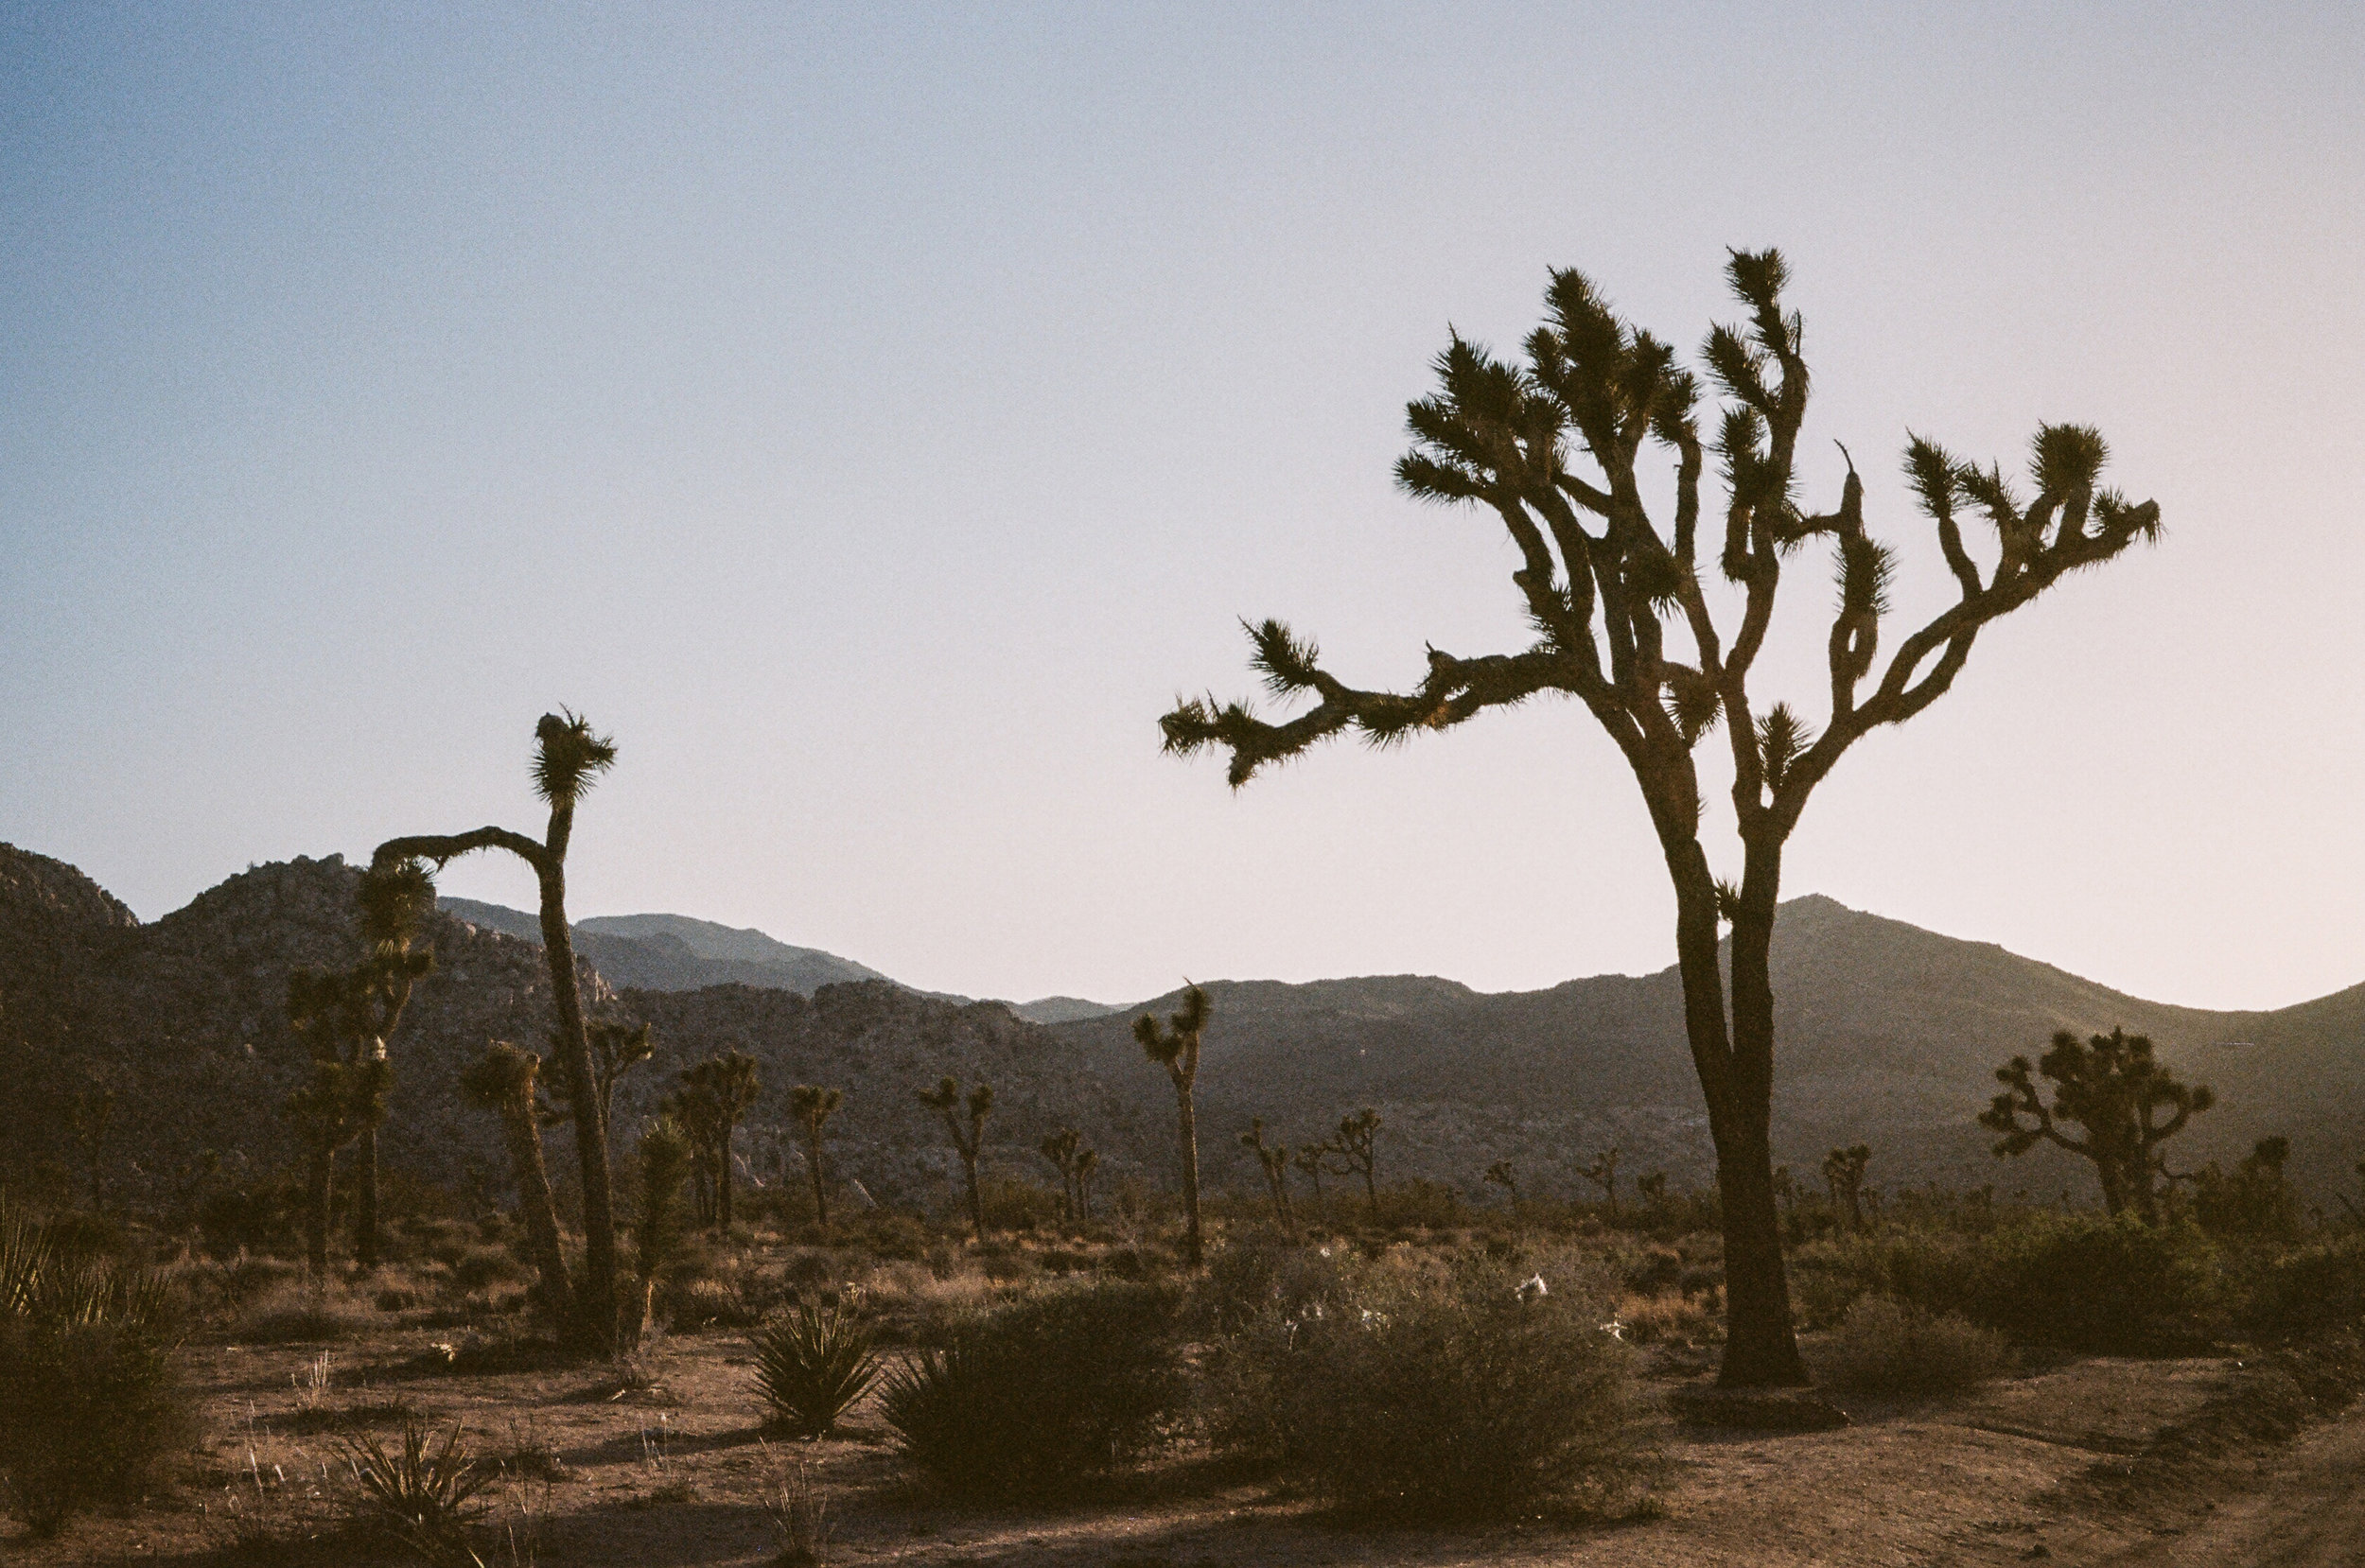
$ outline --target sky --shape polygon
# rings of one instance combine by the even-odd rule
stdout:
[[[1500,990],[1673,962],[1673,896],[1630,774],[1582,708],[1538,703],[1382,754],[1341,741],[1231,793],[1218,759],[1161,757],[1156,719],[1182,693],[1252,691],[1237,617],[1283,616],[1357,685],[1417,681],[1425,643],[1469,654],[1524,643],[1501,526],[1395,492],[1404,414],[1451,330],[1510,348],[1535,323],[1549,268],[1582,267],[1628,315],[1690,352],[1723,319],[1726,247],[1782,249],[1815,377],[1801,474],[1811,505],[1835,498],[1844,441],[1866,476],[1868,526],[1907,558],[1891,645],[1946,581],[1896,469],[1908,428],[2017,469],[2041,420],[2099,425],[2120,486],[2163,506],[2161,544],[2068,582],[1988,631],[1945,701],[1849,753],[1792,839],[1784,886],[2031,955],[2147,998],[2211,1006],[2276,1006],[2365,981],[2364,618],[2365,11],[2350,5],[872,7],[9,5],[0,29],[0,839],[74,862],[151,919],[250,864],[494,822],[539,832],[526,769],[535,717],[564,704],[616,736],[621,760],[582,809],[569,868],[573,915],[678,911],[830,950],[935,990],[1128,1002],[1197,979],[1429,972]],[[1816,710],[1829,566],[1799,557],[1758,689]],[[447,892],[530,905],[524,868],[481,857],[447,869]]]

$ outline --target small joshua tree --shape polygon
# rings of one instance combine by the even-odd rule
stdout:
[[[307,1160],[307,1262],[316,1280],[326,1275],[336,1156],[382,1112],[391,1071],[387,1062],[365,1052],[366,1015],[361,978],[355,972],[299,971],[289,977],[287,995],[288,1020],[309,1055],[309,1071],[305,1081],[288,1096],[283,1108],[305,1148]]]
[[[555,1320],[565,1322],[572,1312],[573,1296],[561,1245],[554,1202],[544,1156],[537,1093],[541,1058],[507,1041],[494,1041],[463,1074],[462,1089],[472,1104],[496,1113],[501,1121],[533,1260],[539,1273],[546,1306]]]
[[[1273,1206],[1277,1225],[1286,1235],[1294,1231],[1294,1227],[1288,1205],[1287,1179],[1291,1156],[1287,1145],[1268,1145],[1264,1140],[1265,1124],[1261,1118],[1253,1118],[1251,1127],[1239,1136],[1241,1145],[1251,1151],[1257,1160]]]
[[[356,1020],[365,1033],[360,1050],[378,1063],[389,1061],[388,1042],[403,1016],[415,984],[434,968],[433,951],[418,947],[436,898],[430,872],[415,858],[374,864],[362,877],[359,889],[362,936],[368,952],[359,971],[359,994]],[[380,1258],[379,1191],[377,1131],[384,1119],[393,1073],[388,1066],[379,1091],[364,1108],[357,1153],[356,1249],[358,1265],[365,1272],[377,1268]]]
[[[1182,1004],[1163,1028],[1152,1015],[1145,1014],[1134,1024],[1134,1035],[1148,1059],[1165,1067],[1176,1092],[1186,1227],[1185,1260],[1195,1269],[1204,1262],[1195,1124],[1194,1087],[1200,1055],[1201,1037],[1209,1019],[1209,1001],[1203,989],[1192,984],[1184,992]]]
[[[593,1087],[602,1128],[612,1128],[614,1091],[619,1081],[633,1069],[653,1056],[652,1028],[645,1022],[635,1025],[613,1019],[599,1019],[587,1021],[585,1031],[591,1060]],[[572,1102],[563,1076],[547,1086],[552,1099],[547,1120],[555,1124],[572,1120]],[[557,1032],[552,1032],[555,1049]]]
[[[982,1244],[987,1234],[978,1169],[984,1125],[993,1106],[993,1092],[990,1085],[980,1082],[964,1098],[956,1078],[947,1074],[933,1090],[919,1091],[920,1102],[939,1114],[965,1171],[967,1199],[975,1241]]]
[[[1510,1159],[1498,1159],[1491,1164],[1484,1173],[1484,1181],[1504,1188],[1515,1212],[1518,1206],[1519,1194],[1515,1167]]]
[[[829,1118],[843,1105],[844,1093],[838,1089],[801,1085],[793,1088],[789,1096],[790,1109],[805,1149],[807,1168],[815,1204],[817,1225],[826,1228],[828,1224],[824,1149],[825,1127]]]
[[[663,1268],[670,1263],[680,1246],[679,1195],[691,1167],[693,1141],[690,1132],[672,1117],[659,1116],[644,1126],[638,1148],[640,1186],[636,1242],[638,1269],[645,1283],[642,1320],[645,1329],[647,1296]]]
[[[733,1159],[731,1144],[736,1128],[758,1099],[762,1086],[758,1062],[745,1053],[734,1050],[698,1063],[680,1071],[677,1089],[669,1103],[672,1113],[695,1141],[692,1159],[708,1198],[704,1215],[717,1233],[727,1235],[733,1222]]]
[[[1620,1159],[1620,1150],[1615,1145],[1598,1154],[1589,1166],[1580,1173],[1584,1178],[1601,1189],[1608,1219],[1614,1225],[1618,1211],[1617,1188],[1617,1170]]]
[[[1339,1160],[1334,1173],[1343,1176],[1360,1175],[1366,1187],[1368,1217],[1375,1224],[1378,1218],[1375,1180],[1375,1136],[1383,1122],[1376,1110],[1367,1106],[1358,1113],[1342,1118],[1329,1144],[1330,1151]]]
[[[1075,1128],[1061,1128],[1044,1137],[1038,1144],[1038,1152],[1055,1167],[1062,1181],[1062,1216],[1073,1223],[1081,1219],[1078,1187],[1077,1164],[1085,1151],[1080,1135]]]
[[[2068,1031],[2056,1032],[2049,1049],[2033,1070],[2025,1056],[2016,1056],[1995,1074],[2005,1089],[1977,1119],[1982,1126],[2002,1135],[1992,1147],[1998,1157],[2022,1155],[2041,1141],[2050,1141],[2093,1162],[2111,1214],[2132,1211],[2147,1225],[2161,1220],[2154,1178],[2160,1164],[2159,1145],[2214,1105],[2214,1092],[2205,1085],[2185,1086],[2156,1059],[2150,1039],[2114,1029],[2110,1036],[2094,1035],[2083,1043]],[[2041,1075],[2055,1086],[2053,1104],[2047,1106],[2032,1074]],[[2082,1139],[2062,1131],[2064,1123],[2084,1129]]]
[[[1097,1171],[1099,1160],[1096,1151],[1088,1147],[1079,1150],[1076,1158],[1075,1165],[1077,1215],[1079,1222],[1089,1223],[1091,1216],[1090,1201],[1093,1180]]]
[[[374,855],[374,867],[414,859],[439,869],[451,860],[482,849],[502,849],[525,861],[536,874],[539,895],[539,920],[557,1019],[554,1046],[569,1099],[578,1106],[596,1104],[593,1069],[566,906],[566,862],[576,805],[615,760],[616,747],[577,714],[545,714],[537,723],[533,776],[536,792],[551,807],[546,834],[542,840],[489,825],[462,834],[405,836],[380,844]],[[596,1116],[574,1117],[585,1236],[584,1273],[577,1320],[591,1349],[612,1350],[622,1326],[611,1170],[604,1124]]]
[[[1871,1154],[1870,1146],[1860,1143],[1849,1147],[1831,1149],[1823,1162],[1822,1171],[1831,1192],[1834,1213],[1844,1216],[1851,1232],[1865,1229],[1863,1203],[1863,1182]]]
[[[1325,1160],[1334,1151],[1327,1141],[1300,1146],[1290,1158],[1290,1164],[1308,1178],[1312,1189],[1312,1198],[1319,1220],[1322,1199],[1322,1181]]]

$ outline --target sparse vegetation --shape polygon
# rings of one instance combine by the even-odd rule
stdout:
[[[2002,1337],[1952,1313],[1928,1310],[1884,1297],[1866,1296],[1849,1310],[1826,1352],[1826,1376],[1834,1386],[1848,1390],[1898,1394],[1958,1393],[1998,1375],[2008,1367],[2008,1350]]]
[[[751,1336],[758,1385],[777,1424],[793,1437],[809,1437],[827,1436],[846,1410],[865,1394],[880,1373],[880,1362],[874,1351],[875,1332],[854,1313],[842,1307],[809,1304],[793,1308]]]

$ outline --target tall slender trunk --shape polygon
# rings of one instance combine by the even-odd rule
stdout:
[[[721,1131],[715,1150],[716,1190],[715,1221],[717,1234],[727,1239],[733,1224],[733,1179],[731,1144],[731,1129],[727,1125]]]
[[[1780,1241],[1779,1216],[1772,1173],[1770,1121],[1774,1031],[1770,953],[1779,874],[1780,845],[1754,839],[1747,845],[1742,897],[1733,915],[1730,954],[1732,1031],[1725,1093],[1710,1096],[1711,1130],[1716,1144],[1726,1260],[1727,1340],[1718,1382],[1726,1386],[1796,1385],[1808,1382],[1797,1350]],[[1684,954],[1684,968],[1705,963],[1713,984],[1717,955],[1712,936],[1704,952],[1696,945]],[[1708,912],[1713,932],[1713,888]]]
[[[978,1159],[975,1154],[963,1150],[968,1203],[972,1223],[973,1238],[981,1246],[986,1236],[985,1219],[978,1173]]]
[[[585,1279],[578,1299],[579,1331],[596,1350],[612,1350],[620,1326],[615,1220],[607,1140],[580,1000],[570,932],[566,919],[564,864],[547,861],[539,868],[541,899],[540,919],[558,1023],[557,1043],[572,1106],[585,1231]]]
[[[538,1271],[547,1305],[555,1321],[566,1322],[572,1312],[573,1294],[563,1254],[553,1195],[548,1174],[541,1139],[531,1098],[521,1098],[503,1107],[502,1118],[532,1258]]]
[[[327,1277],[329,1239],[333,1193],[333,1150],[319,1148],[311,1153],[307,1168],[308,1222],[307,1228],[307,1263],[316,1282],[324,1282]]]
[[[356,1186],[356,1253],[358,1267],[365,1274],[375,1270],[380,1262],[379,1212],[379,1169],[377,1133],[375,1127],[363,1129],[357,1146],[355,1176]]]
[[[1177,1086],[1182,1166],[1186,1217],[1185,1255],[1187,1264],[1194,1269],[1202,1265],[1203,1247],[1195,1123],[1195,1108],[1191,1084],[1187,1079],[1178,1079]]]
[[[817,1225],[825,1228],[828,1225],[825,1180],[821,1150],[816,1140],[808,1142],[807,1153],[808,1169],[815,1204]]]

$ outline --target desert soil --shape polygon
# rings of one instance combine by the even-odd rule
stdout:
[[[2275,1455],[2181,1473],[2171,1495],[2135,1510],[2103,1507],[2089,1478],[2125,1466],[2163,1430],[2192,1416],[2234,1375],[2230,1362],[2084,1360],[2007,1380],[1970,1397],[1942,1401],[1843,1400],[1855,1423],[1838,1431],[1786,1436],[1665,1429],[1654,1515],[1618,1524],[1531,1523],[1475,1531],[1350,1528],[1258,1486],[1211,1486],[1187,1457],[1148,1477],[1124,1501],[1053,1510],[986,1512],[940,1505],[903,1481],[874,1414],[859,1407],[839,1437],[813,1444],[762,1441],[744,1345],[724,1334],[669,1341],[657,1354],[654,1387],[620,1394],[614,1376],[588,1369],[482,1378],[418,1373],[415,1359],[438,1336],[422,1331],[414,1343],[330,1348],[326,1392],[308,1388],[321,1347],[201,1349],[187,1352],[213,1434],[187,1485],[140,1512],[77,1521],[56,1543],[10,1542],[14,1561],[49,1565],[249,1561],[224,1509],[262,1487],[284,1529],[302,1524],[306,1477],[334,1460],[340,1425],[391,1437],[396,1399],[436,1421],[461,1420],[486,1452],[549,1455],[550,1480],[498,1490],[494,1560],[511,1560],[498,1527],[515,1527],[541,1563],[627,1568],[770,1563],[777,1550],[762,1500],[771,1476],[798,1466],[829,1500],[830,1561],[844,1564],[1045,1564],[1061,1568],[1289,1568],[1325,1564],[1430,1568],[1477,1563],[1726,1568],[1936,1563],[2322,1564],[2365,1562],[2365,1420],[2328,1422]]]

